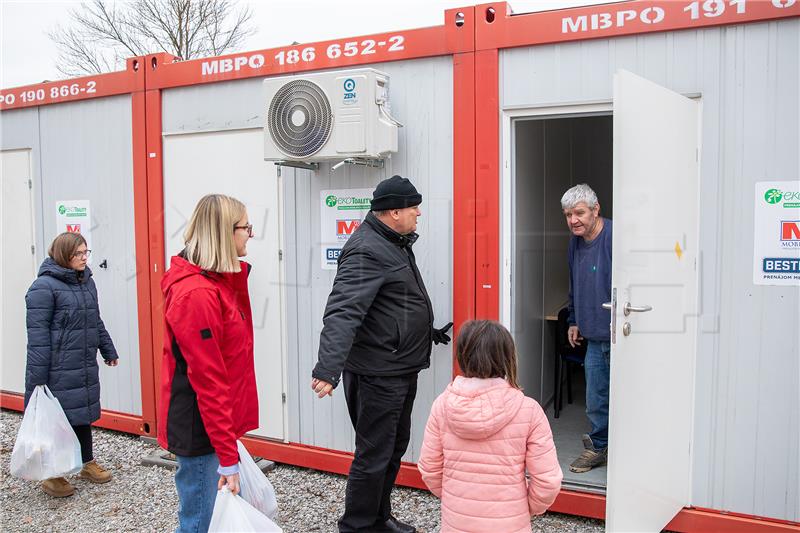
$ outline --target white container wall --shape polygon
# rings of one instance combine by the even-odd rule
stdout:
[[[509,49],[500,52],[500,104],[502,109],[540,108],[612,101],[614,71],[623,68],[677,92],[701,99],[702,109],[700,208],[700,306],[695,395],[691,505],[793,521],[800,520],[798,465],[800,444],[800,358],[797,327],[800,322],[800,291],[795,287],[753,285],[753,192],[756,181],[796,181],[800,175],[800,139],[798,87],[800,83],[800,19]],[[658,224],[659,218],[671,216],[668,204],[647,223]]]

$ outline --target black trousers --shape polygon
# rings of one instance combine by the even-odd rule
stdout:
[[[93,460],[93,452],[91,426],[89,425],[72,426],[72,427],[80,443],[81,449],[82,461],[84,464]]]
[[[410,438],[412,409],[417,387],[417,374],[393,377],[367,376],[344,371],[343,380],[346,401],[350,417],[355,430],[356,448],[347,483],[344,514],[338,522],[340,532],[354,532],[381,531],[380,525],[391,516],[390,494],[399,470],[401,459],[407,448]]]

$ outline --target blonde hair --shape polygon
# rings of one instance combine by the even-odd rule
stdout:
[[[82,245],[88,245],[85,239],[80,233],[65,232],[60,234],[54,239],[49,248],[48,253],[49,257],[53,259],[59,266],[66,268],[70,268],[70,262],[77,250]]]
[[[234,198],[219,194],[209,194],[200,199],[193,212],[184,235],[186,259],[204,270],[215,272],[240,272],[241,268],[234,240],[234,227],[246,213],[246,207],[242,202]]]

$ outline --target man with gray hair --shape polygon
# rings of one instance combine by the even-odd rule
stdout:
[[[568,257],[570,278],[568,332],[568,341],[573,348],[584,340],[588,343],[584,363],[586,383],[586,413],[591,425],[591,433],[583,436],[584,452],[569,466],[572,472],[583,473],[607,462],[610,363],[610,311],[603,309],[602,304],[611,300],[612,252],[612,220],[600,217],[600,206],[594,191],[587,184],[579,184],[566,191],[561,200],[562,209],[572,236],[568,248]]]

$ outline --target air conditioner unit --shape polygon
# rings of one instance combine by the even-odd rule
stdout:
[[[387,74],[373,69],[365,68],[352,70],[269,78],[263,82],[266,109],[264,160],[273,160],[311,162],[339,160],[351,158],[380,159],[397,150],[399,123],[392,118],[389,111],[388,90],[389,78]]]

